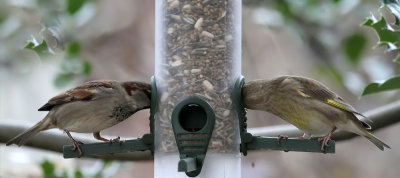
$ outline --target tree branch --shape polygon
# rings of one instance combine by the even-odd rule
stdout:
[[[400,101],[377,108],[366,113],[365,114],[369,119],[361,118],[368,123],[368,119],[373,121],[372,126],[372,131],[377,130],[396,123],[400,121]],[[68,137],[60,132],[45,131],[38,134],[29,141],[27,142],[26,146],[63,153],[62,152],[63,145],[70,145],[71,143]],[[259,128],[249,128],[248,131],[254,135],[261,136],[269,136],[286,135],[292,137],[304,134],[292,125],[280,125],[278,126],[271,126]],[[13,137],[29,128],[25,123],[23,127],[19,124],[13,123],[0,122],[0,142],[4,143]],[[153,158],[148,150],[144,152],[135,152],[120,154],[96,156],[96,158],[115,160],[134,160],[132,161],[150,160],[154,159]],[[345,132],[338,132],[333,135],[333,139],[336,141],[344,140],[352,138],[357,135]],[[87,137],[77,136],[73,136],[85,143],[92,143],[95,141]]]
[[[66,134],[62,134],[62,131],[58,130],[48,131],[41,132],[35,136],[24,145],[27,146],[56,152],[63,153],[63,145],[71,145],[71,141]],[[4,122],[0,122],[0,143],[2,142],[4,143],[20,133],[21,133],[31,127],[26,124],[20,124],[19,122],[17,126],[16,123]],[[153,159],[151,155],[150,151],[145,151],[141,152],[122,153],[111,155],[101,155],[90,157],[95,158],[115,160],[134,160],[136,161],[151,160]],[[92,143],[97,142],[93,139],[89,139],[91,138],[78,135],[74,136],[74,138],[85,143]]]

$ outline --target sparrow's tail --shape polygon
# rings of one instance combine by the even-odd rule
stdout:
[[[38,133],[38,132],[49,129],[50,127],[49,119],[47,117],[29,129],[13,138],[6,143],[6,146],[8,146],[12,144],[15,144],[19,146],[24,145],[30,138]]]
[[[367,130],[365,135],[362,135],[378,147],[379,149],[383,151],[384,150],[384,146],[385,147],[390,149],[390,146],[389,146],[382,141],[378,138],[368,131]]]

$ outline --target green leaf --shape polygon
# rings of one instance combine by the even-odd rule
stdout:
[[[80,170],[76,170],[74,176],[74,178],[83,178],[84,177],[81,171]]]
[[[103,168],[104,168],[111,165],[112,163],[112,161],[110,160],[103,160]]]
[[[335,68],[330,66],[322,65],[320,66],[318,66],[314,67],[313,74],[314,75],[318,76],[322,76],[322,75],[330,77],[333,81],[340,85],[344,84],[343,83],[343,78],[342,73],[341,73]]]
[[[76,13],[86,2],[88,0],[67,0],[67,10],[71,15]]]
[[[364,90],[362,94],[362,96],[364,96],[370,94],[386,91],[398,89],[400,89],[400,76],[396,76],[394,77],[389,79],[381,83],[370,83]]]
[[[30,42],[26,44],[24,48],[25,49],[29,49],[33,50],[33,49],[35,46],[36,45],[32,42]]]
[[[362,54],[362,53],[365,49],[367,43],[367,39],[365,35],[361,33],[356,33],[346,38],[343,43],[343,49],[350,63],[355,64],[353,65],[357,64]]]
[[[400,31],[394,30],[390,25],[386,23],[386,21],[383,16],[379,21],[376,20],[374,16],[370,16],[362,25],[365,26],[370,27],[374,29],[377,34],[379,39],[378,44],[378,46],[386,45],[386,50],[389,51],[399,51],[400,49],[398,45],[400,44]],[[400,57],[399,55],[392,61],[400,62]]]
[[[41,59],[45,58],[43,57],[49,54],[49,49],[45,40],[43,40],[41,44],[37,45],[35,45],[32,41],[26,44],[24,48],[25,49],[32,50],[34,51],[39,55],[40,59]]]
[[[279,0],[281,1],[276,1],[276,5],[277,5],[276,9],[281,12],[283,16],[287,19],[289,19],[294,16],[294,15],[291,9],[289,4],[287,4],[289,3],[283,0]]]
[[[400,5],[399,0],[382,0],[382,4],[388,7],[392,13],[396,18],[396,23],[398,23],[398,19],[400,19]]]
[[[90,74],[92,69],[91,65],[89,61],[84,60],[82,61],[83,69],[82,67],[83,71],[82,69],[82,74],[86,75],[86,76]]]
[[[68,58],[73,58],[79,56],[81,52],[81,48],[79,43],[77,41],[73,41],[75,42],[70,43],[67,48],[67,52],[66,50]]]
[[[398,53],[396,57],[393,61],[399,63],[400,63],[400,53]]]
[[[64,178],[68,178],[69,176],[68,177],[68,172],[65,170],[64,170],[61,177]]]
[[[57,87],[64,87],[72,81],[72,77],[73,77],[71,73],[61,73],[57,75],[54,82]]]
[[[55,85],[58,87],[64,87],[75,79],[82,77],[88,76],[91,72],[92,68],[90,62],[86,60],[83,60],[79,58],[70,58],[72,59],[68,59],[64,60],[60,67],[61,68],[61,72],[57,75],[54,81]]]
[[[375,30],[379,38],[378,46],[385,45],[387,45],[387,43],[391,43],[396,44],[400,39],[400,32],[392,29],[390,27],[386,22],[385,18],[383,16],[378,22],[374,22],[374,20],[372,16],[371,18],[367,19],[362,25],[366,26],[371,27]]]
[[[0,24],[1,24],[5,21],[6,17],[5,15],[4,17],[4,15],[0,13]]]
[[[47,160],[46,160],[42,162],[41,165],[43,176],[43,177],[47,178],[51,178],[55,177],[55,169],[54,164]]]

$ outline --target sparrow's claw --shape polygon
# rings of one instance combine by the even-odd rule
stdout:
[[[119,143],[120,141],[120,137],[118,136],[117,138],[111,139],[110,138],[110,143]]]
[[[279,144],[281,139],[282,139],[282,138],[286,140],[290,137],[283,135],[278,135],[277,142],[278,140],[278,144]]]
[[[104,141],[105,142],[109,142],[110,144],[113,143],[119,143],[120,141],[120,137],[118,136],[117,138],[111,139],[107,139],[101,136],[100,137],[100,132],[96,132],[92,134],[94,135],[93,136],[98,140]]]
[[[70,131],[64,130],[67,134],[68,136],[71,140],[74,146],[75,147],[71,150],[75,151],[78,150],[79,154],[78,158],[79,156],[79,158],[81,157],[83,152],[82,151],[80,145],[84,145],[83,144],[81,141],[77,141],[73,138],[69,132]]]
[[[72,150],[74,151],[78,150],[79,154],[78,158],[80,158],[81,157],[83,153],[81,149],[80,145],[84,144],[83,143],[79,141],[75,141],[74,139],[73,143],[74,147]]]

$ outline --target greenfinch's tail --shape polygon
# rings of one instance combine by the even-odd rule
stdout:
[[[384,146],[385,147],[390,149],[390,146],[389,146],[382,141],[371,133],[367,131],[366,130],[366,134],[363,136],[366,138],[374,144],[381,150],[383,151],[384,150]]]

